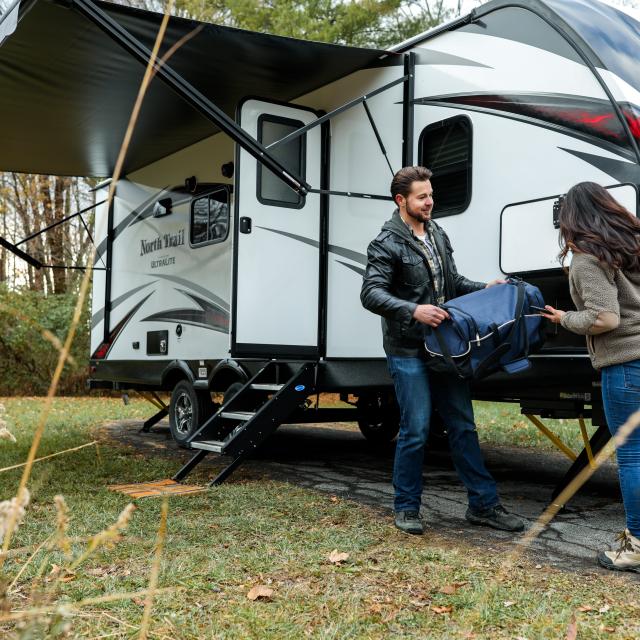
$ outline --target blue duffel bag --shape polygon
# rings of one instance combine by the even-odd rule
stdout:
[[[435,371],[455,374],[466,379],[479,379],[500,370],[512,373],[526,370],[530,365],[528,355],[541,347],[544,341],[544,331],[543,318],[539,314],[544,307],[544,301],[538,288],[523,281],[510,279],[507,284],[497,285],[450,300],[441,306],[451,316],[436,328],[426,327],[425,342],[429,367]]]

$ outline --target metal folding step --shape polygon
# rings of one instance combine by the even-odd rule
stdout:
[[[230,463],[210,484],[220,484],[249,455],[256,449],[285,421],[298,411],[308,396],[314,394],[317,362],[292,362],[270,361],[212,416],[208,419],[191,435],[186,444],[197,452],[177,473],[173,479],[179,482],[211,452],[227,456],[231,459]]]
[[[221,417],[225,419],[237,420],[244,421],[248,421],[254,416],[256,412],[238,411],[221,411]]]
[[[267,391],[278,391],[282,389],[284,385],[282,384],[269,384],[253,383],[250,388],[254,390]]]
[[[225,441],[213,441],[201,440],[199,441],[195,441],[191,444],[191,448],[219,453],[223,451],[225,445]]]

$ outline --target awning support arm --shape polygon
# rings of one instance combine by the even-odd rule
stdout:
[[[5,248],[17,256],[25,261],[32,266],[37,269],[41,269],[43,265],[40,261],[19,249],[18,250],[17,246],[5,239],[4,237],[0,236],[0,246]]]
[[[409,76],[405,75],[369,93],[350,101],[320,117],[311,123],[292,132],[286,136],[272,143],[266,147],[266,150],[271,150],[299,137],[315,127],[329,120],[343,112],[366,101],[366,100],[375,96],[397,85],[407,81]]]
[[[82,220],[82,214],[88,212],[107,201],[103,200],[98,202],[75,213],[65,217],[38,231],[37,231],[23,239],[15,245],[17,247],[36,237],[41,234],[46,232],[76,217],[80,216],[84,226],[84,220]],[[85,227],[91,239],[91,235],[86,226]]]
[[[339,196],[360,198],[367,199],[389,201],[393,201],[393,199],[389,196],[376,195],[372,194],[368,194],[356,192],[347,192],[323,189],[317,189],[311,188],[308,192],[324,195]]]
[[[379,132],[369,108],[366,98],[362,103],[376,138],[381,151],[387,163],[390,170],[392,176],[396,175],[392,167],[388,157],[387,152],[382,140]]]
[[[231,118],[169,66],[157,60],[154,67],[157,77],[172,89],[200,114],[215,124],[226,134],[291,188],[302,195],[306,195],[310,188],[306,181],[290,172],[275,158],[269,153],[263,145],[245,131]],[[148,64],[152,54],[146,47],[90,0],[71,0],[73,8],[88,19],[142,64]]]

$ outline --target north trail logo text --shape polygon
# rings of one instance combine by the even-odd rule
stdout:
[[[142,256],[163,249],[181,246],[185,244],[185,230],[181,229],[176,233],[166,233],[158,236],[152,240],[140,239],[140,256]]]

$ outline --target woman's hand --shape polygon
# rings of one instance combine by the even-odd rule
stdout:
[[[561,310],[556,309],[549,305],[545,305],[546,313],[542,312],[539,314],[541,315],[555,324],[560,324],[566,312]]]

